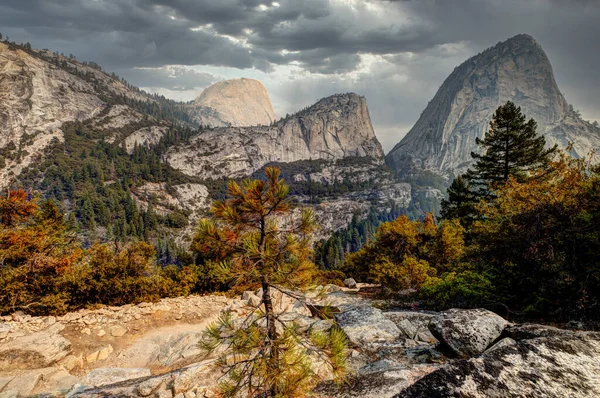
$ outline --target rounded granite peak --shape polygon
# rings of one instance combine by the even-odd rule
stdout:
[[[507,101],[511,101],[520,106],[527,117],[535,119],[538,124],[538,132],[544,135],[549,146],[555,144],[564,149],[572,142],[574,155],[581,157],[587,156],[592,149],[600,145],[600,130],[582,120],[567,102],[557,86],[550,61],[539,43],[530,35],[520,34],[498,44],[472,57],[454,69],[424,110],[416,124],[386,157],[387,164],[402,174],[418,170],[426,170],[448,177],[464,172],[472,163],[471,153],[479,150],[476,139],[483,137],[495,110]]]
[[[190,112],[195,121],[201,125],[214,127],[221,126],[246,126],[269,125],[277,119],[267,89],[260,81],[249,78],[238,78],[218,82],[204,89],[190,106]]]

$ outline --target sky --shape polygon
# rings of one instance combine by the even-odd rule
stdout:
[[[221,0],[0,0],[0,33],[16,42],[30,42],[33,46],[75,55],[79,60],[95,62],[149,92],[157,92],[173,99],[187,101],[196,97],[205,87],[219,80],[242,77],[256,78],[264,83],[270,94],[276,112],[282,117],[335,93],[355,92],[366,97],[376,134],[387,152],[408,132],[446,77],[462,62],[485,49],[520,33],[530,34],[541,44],[551,61],[560,90],[585,119],[600,121],[600,86],[598,75],[600,60],[600,0]]]

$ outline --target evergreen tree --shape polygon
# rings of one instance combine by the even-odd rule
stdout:
[[[499,184],[506,183],[511,176],[522,182],[526,180],[528,176],[537,171],[546,167],[557,150],[557,145],[545,150],[546,141],[544,137],[536,133],[537,124],[533,118],[526,121],[526,116],[521,113],[521,108],[516,106],[513,102],[509,101],[504,105],[499,107],[494,114],[490,125],[490,129],[485,135],[483,141],[477,137],[476,141],[482,150],[482,155],[474,152],[471,155],[475,162],[474,168],[466,173],[472,186],[478,189],[478,193],[486,195]]]
[[[448,190],[448,199],[443,201],[441,214],[443,218],[458,218],[468,226],[475,215],[475,205],[480,199],[493,200],[493,190],[503,186],[511,177],[522,183],[533,175],[540,175],[539,171],[547,168],[549,163],[558,150],[556,145],[546,150],[545,146],[546,142],[544,137],[536,133],[537,123],[532,119],[526,121],[526,117],[513,102],[509,101],[504,105],[500,106],[493,115],[489,130],[482,139],[477,138],[476,142],[482,148],[482,155],[474,152],[470,155],[475,161],[474,167],[455,179]]]
[[[476,202],[476,195],[471,190],[469,180],[463,176],[459,176],[454,179],[447,191],[448,199],[443,199],[441,203],[442,207],[441,216],[444,219],[459,219],[463,225],[470,225],[473,217],[474,209]]]
[[[193,248],[205,259],[213,259],[220,274],[238,286],[260,285],[262,289],[261,301],[258,306],[249,308],[250,314],[241,322],[234,323],[229,312],[207,330],[201,345],[210,352],[224,347],[218,364],[225,376],[220,386],[224,396],[281,397],[303,397],[319,377],[315,369],[326,361],[336,376],[342,376],[345,369],[345,339],[342,332],[335,328],[325,333],[302,331],[296,321],[285,320],[274,308],[274,292],[299,298],[285,289],[301,287],[310,283],[317,271],[310,260],[312,253],[309,235],[314,229],[314,214],[309,210],[304,210],[300,219],[283,227],[278,226],[278,221],[291,215],[291,205],[288,198],[289,188],[279,177],[279,169],[269,167],[265,169],[266,180],[245,180],[239,185],[232,180],[228,186],[229,200],[215,202],[212,208],[215,220],[202,220],[194,240]]]

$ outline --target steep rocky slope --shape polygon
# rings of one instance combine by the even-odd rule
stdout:
[[[300,328],[327,331],[337,324],[348,337],[349,346],[347,362],[350,374],[346,383],[321,382],[313,392],[315,397],[505,397],[512,396],[593,397],[600,393],[599,377],[600,333],[576,331],[535,324],[509,324],[498,315],[483,309],[454,309],[439,313],[407,310],[381,311],[362,289],[374,287],[358,283],[354,288],[342,288],[333,285],[319,286],[304,293],[296,292],[292,298],[279,293],[273,295],[274,310],[284,322],[293,322]],[[214,358],[206,356],[198,347],[202,332],[224,310],[229,310],[235,320],[247,316],[259,300],[255,293],[247,291],[239,299],[220,296],[193,296],[163,299],[155,303],[85,309],[59,316],[34,317],[18,312],[0,318],[0,397],[44,396],[61,397],[218,397],[214,387],[220,372],[213,368]],[[315,305],[330,304],[338,309],[333,319],[319,319],[296,299]]]
[[[93,123],[96,130],[103,133],[108,142],[122,141],[127,135],[132,134],[123,144],[130,150],[136,142],[140,144],[156,143],[165,130],[164,124],[155,118],[141,113],[125,103],[152,104],[156,101],[148,95],[103,72],[97,68],[51,52],[28,49],[0,41],[0,187],[14,181],[27,166],[43,158],[45,149],[55,140],[63,141],[64,123],[85,120]]]
[[[600,128],[585,121],[573,110],[557,87],[550,62],[542,48],[531,36],[522,34],[501,43],[471,58],[455,69],[442,85],[415,125],[387,156],[386,161],[392,167],[402,173],[410,169],[427,170],[446,176],[464,171],[471,163],[471,152],[477,150],[475,139],[484,135],[488,128],[492,116],[497,107],[509,100],[515,102],[529,118],[534,118],[538,123],[538,132],[544,134],[549,145],[556,143],[563,148],[573,142],[572,156],[581,157],[588,155],[590,151],[600,146]]]
[[[189,107],[189,112],[195,121],[202,126],[214,127],[231,126],[245,126],[270,125],[277,119],[267,90],[261,82],[254,79],[242,78],[223,81],[214,84],[203,91]]]
[[[38,156],[53,138],[62,139],[60,127],[64,121],[88,119],[101,111],[103,103],[97,96],[92,86],[88,83],[51,64],[18,49],[12,51],[5,43],[0,43],[0,150],[4,148],[0,171],[0,185],[6,182],[10,175],[19,173],[22,168],[32,162],[34,157]],[[13,159],[6,155],[8,151],[21,152]]]
[[[365,98],[352,93],[328,97],[294,115],[272,123],[275,117],[265,88],[260,82],[250,79],[240,79],[219,83],[207,89],[196,101],[221,112],[223,124],[257,125],[253,127],[233,127],[207,128],[197,131],[191,125],[190,106],[150,95],[103,71],[97,64],[80,62],[48,51],[39,51],[3,41],[0,45],[0,187],[17,184],[32,190],[50,191],[69,213],[80,214],[80,196],[91,195],[99,208],[110,205],[105,187],[109,186],[116,194],[131,198],[140,211],[146,211],[153,200],[153,210],[162,218],[176,213],[178,229],[171,232],[179,243],[189,236],[197,219],[206,215],[210,203],[222,190],[225,179],[247,177],[267,164],[276,163],[281,167],[297,161],[326,163],[311,173],[290,173],[286,177],[292,184],[301,185],[308,177],[329,194],[306,199],[301,192],[295,192],[300,202],[315,209],[321,228],[317,238],[323,238],[347,225],[355,215],[365,218],[374,204],[382,211],[407,206],[410,199],[410,186],[398,184],[388,170],[383,170],[383,152],[372,127]],[[67,191],[65,187],[82,177],[78,172],[83,169],[94,171],[86,177],[92,185],[84,192]],[[353,181],[350,185],[332,193],[332,185],[343,185],[343,181]],[[119,219],[118,209],[112,209],[111,219]],[[107,223],[96,219],[97,227],[108,228]],[[338,164],[337,160],[346,160],[348,164]]]
[[[383,150],[375,135],[370,119],[365,98],[353,93],[349,93],[324,98],[309,108],[278,122],[276,126],[236,128],[232,127],[203,130],[186,145],[173,148],[168,152],[166,159],[171,166],[183,173],[205,179],[212,179],[248,176],[269,162],[292,162],[300,160],[318,159],[333,160],[348,157],[371,157],[378,160],[383,160]]]

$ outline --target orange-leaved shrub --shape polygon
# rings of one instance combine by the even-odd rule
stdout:
[[[202,289],[202,270],[193,265],[181,267],[169,266],[162,268],[156,265],[156,252],[151,244],[143,242],[131,242],[118,249],[112,244],[94,244],[89,248],[83,249],[77,235],[66,226],[64,216],[51,200],[42,201],[21,189],[9,191],[5,196],[0,195],[0,315],[20,310],[34,315],[57,314],[96,304],[119,305],[157,300],[162,297],[185,295]]]

